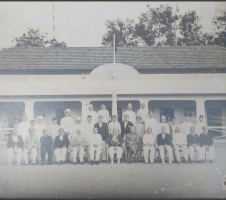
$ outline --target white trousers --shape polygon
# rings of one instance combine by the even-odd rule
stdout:
[[[213,146],[209,146],[209,152],[206,152],[206,147],[204,146],[201,147],[202,153],[202,159],[207,159],[207,153],[209,153],[209,159],[212,160],[213,159],[214,161],[214,157],[215,149]]]
[[[197,151],[198,153],[198,160],[202,160],[202,151],[200,146],[196,146],[195,148],[192,146],[190,146],[189,148],[189,152],[190,158],[193,162],[194,155],[194,151]]]
[[[188,149],[186,145],[185,145],[181,148],[177,145],[175,145],[174,148],[175,156],[177,160],[177,161],[181,162],[180,155],[179,149],[180,150],[184,151],[183,152],[183,155],[185,160],[188,161]]]
[[[26,165],[27,163],[28,165],[28,156],[30,155],[32,160],[32,163],[35,163],[37,158],[37,148],[32,148],[31,152],[30,154],[27,148],[26,147],[23,151],[23,157]]]
[[[65,161],[67,150],[67,148],[63,147],[64,148],[59,148],[55,149],[54,154],[55,152],[56,160],[57,162],[61,161]]]
[[[169,145],[163,145],[165,146],[160,145],[159,148],[160,155],[162,163],[164,160],[165,162],[165,150],[167,150],[169,158],[169,162],[174,160],[173,157],[172,147]]]
[[[111,146],[110,148],[109,146],[108,152],[111,159],[113,159],[115,152],[117,155],[117,159],[121,159],[123,151],[124,150],[120,147],[119,146],[115,147]]]
[[[147,145],[143,147],[144,153],[144,157],[145,163],[148,163],[148,156],[150,155],[150,162],[153,163],[154,163],[155,153],[155,148],[156,147]],[[150,154],[149,153],[150,150]]]
[[[8,164],[10,164],[11,166],[14,154],[14,152],[16,152],[17,164],[20,164],[22,155],[22,149],[20,148],[15,148],[17,149],[12,148],[8,148],[7,152],[8,156]]]
[[[90,157],[90,159],[94,161],[94,154],[96,150],[96,152],[95,161],[99,161],[101,152],[102,151],[102,147],[100,146],[96,147],[89,147]]]
[[[71,151],[72,157],[73,162],[77,162],[77,155],[79,151],[79,158],[80,162],[83,162],[84,155],[85,153],[84,148],[85,147],[81,145],[79,146],[72,147],[73,149],[72,153]]]

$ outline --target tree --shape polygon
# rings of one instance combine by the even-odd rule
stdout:
[[[28,28],[28,32],[23,34],[22,37],[17,37],[13,40],[12,41],[16,40],[16,43],[15,47],[47,47],[48,45],[52,47],[66,47],[66,43],[62,42],[60,43],[55,39],[49,40],[47,39],[48,33],[40,33],[40,31],[39,29],[35,30],[30,28]]]
[[[136,35],[140,37],[148,46],[157,45],[167,45],[174,46],[175,44],[175,39],[176,23],[180,16],[176,13],[176,14],[173,13],[173,9],[171,6],[167,5],[160,5],[160,7],[156,8],[151,8],[150,5],[147,5],[148,11],[144,12],[146,13],[141,13],[141,16],[137,19],[139,19],[139,23],[135,26]]]
[[[188,11],[182,16],[178,27],[180,31],[181,37],[178,38],[178,44],[179,46],[183,45],[190,46],[194,46],[205,45],[205,43],[203,39],[202,29],[203,29],[202,25],[200,23],[201,18],[198,16],[197,15],[195,11]]]
[[[137,46],[139,43],[139,41],[136,36],[134,31],[135,25],[133,20],[127,19],[124,21],[120,19],[115,19],[117,20],[107,20],[105,24],[108,30],[103,36],[102,39],[102,45],[113,47],[113,33],[115,33],[115,40],[116,46],[122,46],[120,47],[129,46]]]

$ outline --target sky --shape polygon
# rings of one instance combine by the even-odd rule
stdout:
[[[65,41],[68,47],[96,47],[101,46],[101,40],[103,35],[107,30],[105,24],[106,20],[114,20],[118,18],[124,20],[127,18],[134,19],[136,23],[141,13],[147,11],[146,5],[150,5],[153,8],[159,7],[162,4],[166,4],[171,5],[175,10],[177,4],[180,9],[180,13],[183,14],[189,10],[195,10],[200,17],[202,17],[201,23],[203,26],[203,32],[214,32],[214,27],[212,24],[213,15],[221,15],[226,8],[226,2],[168,2],[160,1],[156,2],[150,1],[140,2],[95,2],[54,2],[55,28],[55,38],[60,42]],[[28,28],[39,29],[44,33],[48,32],[49,39],[52,39],[53,35],[53,2],[0,2],[0,49],[14,46],[16,43],[11,41],[16,37],[22,36],[22,34],[27,32]]]

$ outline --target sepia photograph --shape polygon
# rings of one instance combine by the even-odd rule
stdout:
[[[226,198],[226,1],[220,1],[67,1],[15,1],[11,2],[1,1],[0,6],[0,198],[83,198],[87,199],[100,198]]]

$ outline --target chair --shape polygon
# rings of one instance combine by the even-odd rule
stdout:
[[[109,164],[111,162],[108,150],[110,149],[108,147],[106,152],[107,154],[107,160]],[[125,154],[123,151],[121,158],[121,161],[123,164],[124,160],[124,154]],[[115,152],[113,160],[115,161],[117,159],[116,156],[117,155]]]

